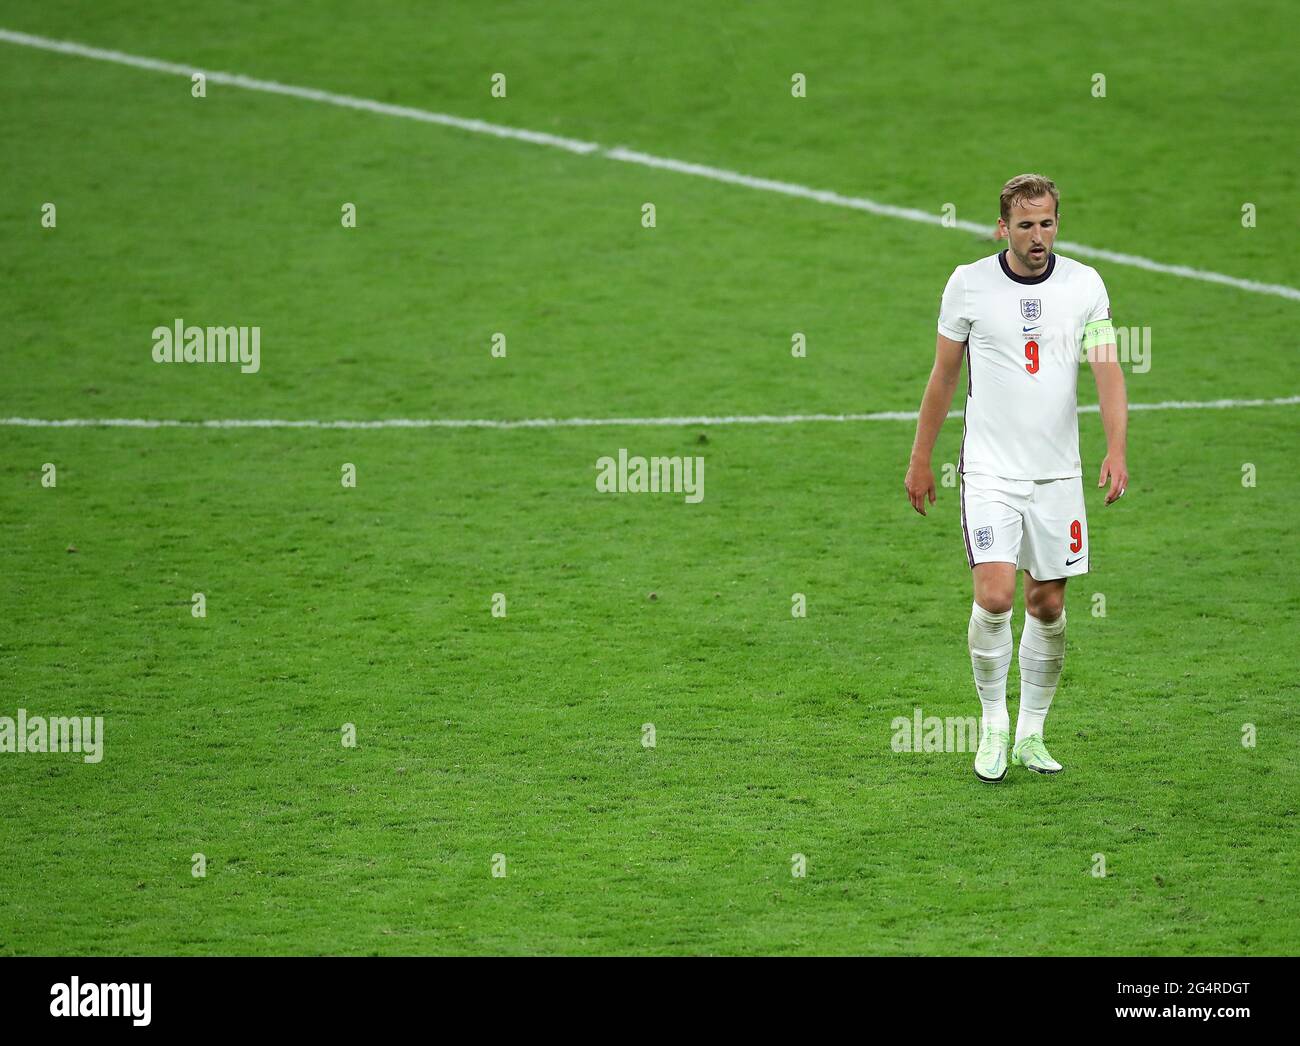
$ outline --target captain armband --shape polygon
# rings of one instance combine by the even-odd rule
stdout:
[[[1082,349],[1086,351],[1095,347],[1115,343],[1115,331],[1110,318],[1091,321],[1083,327]]]

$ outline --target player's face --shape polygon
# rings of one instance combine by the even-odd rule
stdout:
[[[1049,195],[1038,199],[1018,201],[1011,209],[1009,221],[1004,222],[999,218],[999,224],[1004,235],[1008,238],[1009,248],[1021,265],[1032,274],[1040,271],[1046,266],[1057,232],[1057,216],[1055,201]]]

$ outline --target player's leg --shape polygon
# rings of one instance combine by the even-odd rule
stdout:
[[[968,644],[977,692],[981,705],[981,741],[975,762],[975,773],[983,781],[999,781],[1005,776],[1008,765],[1010,724],[1006,701],[1006,684],[1013,647],[1010,619],[1016,581],[1015,561],[1021,538],[1021,518],[1015,489],[1008,489],[1005,481],[983,476],[963,476],[961,492],[961,518],[974,587],[974,598],[968,628]]]
[[[1014,563],[986,562],[973,565],[974,599],[968,630],[968,644],[977,692],[981,705],[981,741],[975,761],[975,773],[982,780],[991,782],[1003,780],[1009,765],[1009,717],[1006,698],[1007,681],[1013,646],[1011,620],[1016,578]]]
[[[1022,545],[1020,565],[1024,567],[1024,584],[1026,615],[1019,648],[1021,694],[1012,762],[1042,773],[1057,773],[1062,766],[1048,754],[1043,739],[1046,719],[1062,673],[1066,640],[1065,594],[1068,577],[1087,571],[1086,523],[1081,480],[1074,479],[1035,484],[1035,491],[1025,518],[1025,537]]]
[[[1019,664],[1021,687],[1013,761],[1044,774],[1058,772],[1062,767],[1047,752],[1043,742],[1044,726],[1064,665],[1066,620],[1064,606],[1066,578],[1039,582],[1026,570],[1024,580],[1026,615],[1019,648]]]
[[[982,706],[982,727],[1009,731],[1009,719],[1006,701],[1006,686],[1013,645],[1011,619],[1016,580],[1014,564],[1002,562],[977,563],[973,568],[974,598],[968,629],[968,642],[977,692]]]

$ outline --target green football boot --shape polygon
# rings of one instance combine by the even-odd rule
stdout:
[[[1038,774],[1053,774],[1062,771],[1062,765],[1053,759],[1047,751],[1041,734],[1032,734],[1017,742],[1012,753],[1012,764],[1022,765]]]
[[[983,732],[974,763],[974,772],[979,779],[987,783],[1001,782],[1005,778],[1008,768],[1009,731],[1005,730],[990,729]]]

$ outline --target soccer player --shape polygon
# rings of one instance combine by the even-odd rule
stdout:
[[[975,591],[967,639],[983,720],[974,773],[984,782],[1002,781],[1010,763],[1044,774],[1063,769],[1044,747],[1044,724],[1062,671],[1065,648],[1065,591],[1068,578],[1088,572],[1089,548],[1077,425],[1077,379],[1081,356],[1086,353],[1095,377],[1107,447],[1097,487],[1107,484],[1106,506],[1123,496],[1129,480],[1126,463],[1127,403],[1105,286],[1095,269],[1052,252],[1059,225],[1059,192],[1051,179],[1028,173],[1009,180],[1001,189],[998,238],[1007,238],[1008,249],[955,269],[944,290],[939,314],[936,359],[924,393],[904,488],[913,507],[922,516],[937,497],[930,455],[950,407],[965,355],[968,378],[961,454],[960,520]],[[1019,650],[1021,691],[1014,747],[1010,747],[1006,686],[1013,645],[1011,618],[1017,570],[1024,570],[1025,615]]]

